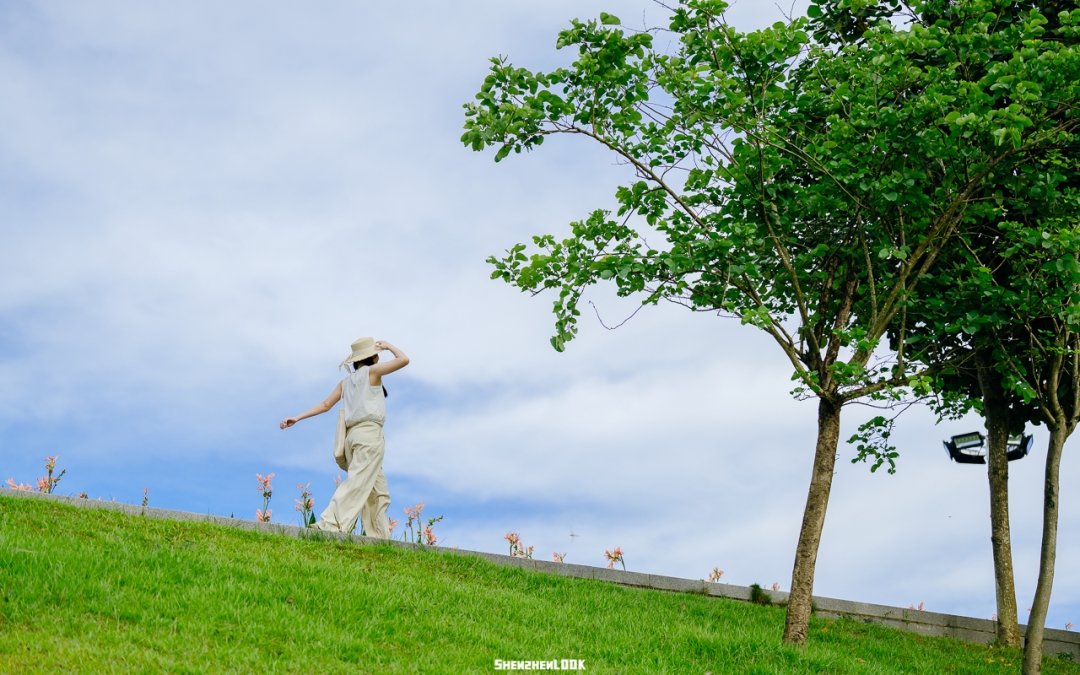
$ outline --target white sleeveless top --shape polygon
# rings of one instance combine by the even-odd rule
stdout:
[[[345,426],[350,427],[361,422],[372,421],[382,426],[385,421],[385,399],[382,386],[373,386],[369,384],[369,366],[362,366],[359,370],[352,372],[342,382],[342,405],[345,412]]]

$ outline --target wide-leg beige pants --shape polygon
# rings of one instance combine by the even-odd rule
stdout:
[[[345,445],[345,455],[348,466],[348,477],[339,485],[316,526],[320,529],[339,532],[352,532],[362,511],[364,528],[367,536],[386,539],[390,538],[387,516],[390,498],[382,466],[385,449],[385,443],[381,425],[374,422],[362,422],[347,429]]]

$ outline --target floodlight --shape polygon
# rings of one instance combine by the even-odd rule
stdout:
[[[973,432],[973,433],[957,435],[952,437],[952,441],[958,449],[978,448],[984,446],[985,438],[981,433]]]
[[[1033,443],[1033,436],[1025,434],[1017,434],[1010,437],[1007,442],[1007,456],[1009,461],[1013,461],[1024,457],[1029,453]]]
[[[943,441],[944,446],[951,459],[958,463],[985,464],[986,449],[984,436],[978,431],[954,436],[948,441]]]
[[[985,464],[988,449],[986,445],[986,437],[977,431],[954,436],[948,441],[943,441],[944,446],[951,459],[957,463],[976,464]],[[1030,451],[1033,441],[1033,436],[1026,434],[1016,434],[1009,437],[1007,443],[1007,461],[1013,461],[1025,457]]]

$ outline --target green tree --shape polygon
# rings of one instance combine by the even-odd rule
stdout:
[[[1053,337],[1038,344],[1068,344],[1066,321],[1059,295],[1072,287],[1071,268],[1058,266],[1053,240],[1061,247],[1059,232],[1067,214],[1076,213],[1075,191],[1079,186],[1075,146],[1062,153],[1051,147],[1033,148],[1023,170],[1001,176],[1001,183],[984,188],[984,198],[995,202],[1000,209],[967,225],[961,236],[964,245],[942,259],[912,301],[909,317],[916,329],[907,339],[912,359],[933,364],[934,354],[944,348],[955,361],[959,349],[967,349],[971,358],[934,379],[934,387],[943,396],[944,412],[965,412],[974,407],[987,419],[991,506],[991,533],[996,585],[999,642],[1017,647],[1021,645],[1015,597],[1009,526],[1007,440],[1011,433],[1019,433],[1027,423],[1047,421],[1049,402],[1033,400],[1013,374],[1018,364],[1028,360],[1026,387],[1045,379],[1046,351],[1032,350],[1030,325],[1058,325]],[[1040,40],[1075,46],[1077,0],[1037,0],[999,4],[992,30],[1004,30],[1019,22],[1038,20],[1043,24]],[[966,21],[965,3],[935,0],[920,4],[914,19],[925,25],[938,24],[956,29]],[[826,26],[849,27],[859,21],[846,15],[888,11],[875,4],[857,8],[842,0],[823,3],[818,33]],[[1055,538],[1051,531],[1056,531],[1056,470],[1050,466],[1061,452],[1051,447],[1048,457],[1044,537]],[[1017,223],[1046,234],[1027,257],[1016,254]],[[1027,650],[1041,649],[1042,626],[1046,616],[1033,608]],[[1045,557],[1055,547],[1044,540],[1041,578],[1052,577],[1053,562]],[[992,62],[1015,58],[1015,53],[987,50]],[[879,441],[885,420],[879,417],[872,425]],[[942,64],[941,54],[929,55],[928,67]],[[1015,94],[997,101],[1002,108],[1015,101]],[[969,76],[986,76],[985,70],[974,70]],[[857,37],[841,35],[838,40],[858,41]],[[1066,426],[1059,408],[1057,426]],[[1033,656],[1025,669],[1041,661]],[[1046,314],[1037,318],[1036,308]]]
[[[1077,123],[1057,114],[1076,100],[1076,93],[1054,71],[1063,64],[1074,67],[1075,53],[1037,48],[1024,58],[989,64],[984,47],[1008,51],[1038,36],[1039,22],[1019,22],[1006,31],[989,30],[991,2],[973,0],[963,30],[917,24],[904,31],[882,20],[864,32],[861,44],[838,47],[812,37],[803,17],[745,34],[725,22],[726,3],[716,0],[686,0],[673,9],[668,29],[679,41],[674,55],[653,49],[650,32],[626,33],[614,16],[601,14],[600,22],[576,22],[558,36],[557,48],[576,47],[575,63],[548,73],[532,72],[496,58],[475,102],[467,104],[464,143],[476,150],[499,145],[495,160],[540,146],[549,135],[566,134],[587,138],[613,151],[634,170],[634,178],[616,191],[617,214],[599,210],[571,226],[570,237],[534,236],[534,250],[520,243],[492,260],[494,276],[531,293],[556,292],[554,348],[561,351],[577,332],[578,305],[587,286],[612,281],[619,296],[638,295],[646,305],[669,299],[693,309],[735,317],[766,332],[793,365],[796,395],[818,399],[818,426],[813,469],[793,570],[784,641],[799,644],[806,642],[816,559],[830,492],[843,406],[857,400],[899,400],[911,386],[920,394],[941,365],[918,368],[905,358],[907,301],[960,227],[994,207],[980,198],[983,187],[1024,164],[1031,148],[1057,144]],[[997,105],[1004,93],[1000,80],[1036,94],[1004,108]],[[943,66],[920,67],[930,53],[952,55]],[[889,353],[881,340],[897,325],[898,349]],[[977,62],[988,75],[974,81],[965,75]]]
[[[1065,442],[1080,424],[1080,332],[1076,310],[1080,303],[1080,274],[1076,274],[1080,238],[1074,225],[1061,236],[1061,249],[1067,251],[1072,261],[1075,281],[1058,294],[1060,312],[1048,319],[1029,325],[1030,348],[1028,376],[1026,391],[1039,405],[1043,418],[1051,433],[1047,453],[1044,483],[1044,505],[1038,581],[1027,628],[1023,669],[1025,675],[1041,673],[1044,629],[1055,573],[1060,490],[1060,464]],[[1010,363],[1015,374],[1025,372],[1013,359]]]
[[[992,537],[997,585],[1000,642],[1018,647],[1020,642],[1009,546],[1006,429],[1018,430],[1025,422],[1046,422],[1051,432],[1046,461],[1042,538],[1038,583],[1027,626],[1023,672],[1029,675],[1041,672],[1043,634],[1054,574],[1058,515],[1059,468],[1064,442],[1075,430],[1080,414],[1076,393],[1080,387],[1080,371],[1076,363],[1077,251],[1077,191],[1080,187],[1076,142],[1060,153],[1044,148],[1033,152],[1035,161],[986,194],[1002,207],[993,221],[981,224],[981,236],[973,236],[959,252],[969,258],[961,277],[969,288],[968,305],[959,309],[979,318],[955,322],[957,332],[970,333],[977,350],[982,410],[987,419],[991,492]],[[1000,4],[996,23],[1000,27],[1037,18],[1042,22],[1039,40],[1075,47],[1080,36],[1080,4],[1075,0],[1023,0]],[[921,21],[955,25],[964,18],[952,0],[932,0],[921,5]],[[1014,54],[998,53],[994,59],[1016,58]]]
[[[1023,170],[1002,177],[1002,182],[985,188],[983,197],[999,206],[983,219],[967,222],[958,234],[960,246],[951,247],[909,299],[908,316],[911,325],[906,338],[909,359],[930,366],[947,357],[951,362],[929,383],[936,396],[930,400],[940,417],[959,418],[974,410],[984,417],[987,429],[992,547],[994,561],[999,643],[1021,648],[1011,550],[1008,499],[1008,439],[1022,432],[1029,423],[1040,424],[1044,418],[1041,408],[1025,391],[1019,390],[1009,365],[1030,356],[1028,324],[1059,316],[1062,310],[1050,301],[1072,283],[1070,268],[1061,268],[1056,279],[1045,271],[1035,275],[1029,268],[1037,261],[1048,264],[1057,259],[1047,246],[1036,246],[1027,257],[1018,254],[1018,227],[1054,226],[1077,206],[1068,181],[1077,182],[1075,164],[1058,156],[1048,159],[1034,156]],[[874,457],[877,465],[895,449],[886,441],[894,421],[881,416],[865,424],[853,439],[862,443],[857,461]],[[894,345],[899,336],[891,335]]]
[[[1006,238],[1013,243],[1004,253],[1012,273],[1003,283],[982,284],[1003,310],[1000,314],[1006,321],[991,328],[994,367],[1010,392],[1023,397],[1025,403],[1034,405],[1036,416],[1051,430],[1045,468],[1043,522],[1038,581],[1027,628],[1023,672],[1027,675],[1041,673],[1043,636],[1055,571],[1060,488],[1059,471],[1064,445],[1080,422],[1080,246],[1080,219],[1076,215],[1080,202],[1075,187],[1067,190],[1059,202],[1061,218],[1045,217],[1033,223],[1014,221],[1006,223]]]
[[[957,419],[974,410],[984,417],[987,430],[987,454],[991,524],[991,542],[994,563],[998,642],[1017,648],[1021,647],[1011,549],[1008,489],[1008,439],[1022,432],[1028,423],[1039,424],[1043,418],[1037,405],[1015,389],[1015,378],[1006,372],[1010,359],[1021,360],[1028,354],[1024,322],[1031,321],[1032,302],[1021,308],[1015,305],[1018,296],[1012,285],[1018,260],[1012,247],[1012,223],[1003,219],[958,233],[962,247],[954,247],[940,260],[911,301],[907,317],[913,326],[906,337],[909,358],[926,366],[940,362],[940,354],[951,360],[929,383],[935,394],[929,401],[940,417]],[[881,457],[895,452],[882,429],[890,429],[894,421],[879,417],[864,425],[855,438],[863,443],[856,461],[872,456],[880,463]],[[1051,289],[1035,287],[1026,289],[1037,299]]]
[[[942,407],[960,413],[975,404],[987,419],[988,430],[1008,424],[1015,433],[1025,422],[1046,423],[1050,431],[1044,483],[1043,529],[1038,582],[1026,633],[1024,674],[1041,673],[1043,635],[1054,575],[1060,488],[1059,470],[1064,444],[1080,421],[1080,264],[1080,218],[1076,217],[1080,204],[1075,183],[1075,160],[1052,162],[1065,171],[1047,171],[1050,181],[1026,200],[1016,199],[1016,209],[1002,208],[1001,218],[993,227],[996,237],[965,238],[964,257],[950,266],[951,292],[918,304],[927,311],[920,318],[939,322],[938,338],[953,332],[952,340],[973,344],[972,351],[979,361],[975,378],[960,368],[935,379],[934,387],[942,394]],[[1011,573],[1004,580],[995,539],[995,571],[997,576],[999,612],[1003,605],[1001,586],[1007,581],[1013,608],[1012,627],[1016,647],[1019,640]],[[929,342],[920,349],[918,336],[908,336],[912,359],[934,363]],[[1006,465],[1004,432],[999,428],[999,466]],[[999,614],[999,640],[1009,642],[1008,627]],[[1007,502],[994,493],[991,471],[992,498],[1005,507],[1007,537]],[[995,446],[991,441],[989,460],[994,461]],[[1072,174],[1074,186],[1068,186],[1067,173]],[[977,315],[969,308],[979,306]]]

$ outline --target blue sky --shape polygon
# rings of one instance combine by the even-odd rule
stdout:
[[[68,470],[58,491],[136,502],[149,486],[151,505],[249,518],[260,504],[254,473],[275,473],[274,520],[289,523],[296,484],[310,482],[320,511],[333,489],[331,414],[281,432],[276,422],[321,401],[341,378],[335,366],[361,334],[389,340],[413,357],[409,368],[388,378],[387,471],[395,514],[421,500],[445,520],[435,530],[449,546],[501,552],[506,531],[517,531],[541,558],[567,551],[567,562],[603,565],[603,550],[622,546],[630,569],[702,579],[716,565],[732,583],[787,584],[810,470],[815,406],[790,399],[789,369],[778,349],[754,329],[673,306],[650,308],[614,332],[589,319],[564,355],[550,349],[550,298],[531,298],[490,280],[485,258],[537,233],[558,233],[596,207],[609,207],[625,169],[586,143],[563,140],[498,164],[461,146],[462,105],[477,91],[492,55],[535,69],[565,64],[572,55],[554,50],[556,32],[571,20],[611,12],[632,26],[661,16],[653,4],[590,1],[533,3],[468,2],[373,6],[327,1],[308,6],[282,2],[147,4],[100,2],[7,3],[0,7],[0,78],[6,85],[0,119],[0,479],[34,480],[47,454]],[[814,589],[821,595],[989,617],[994,608],[985,469],[948,463],[940,439],[982,426],[977,419],[939,425],[923,410],[902,418],[900,470],[894,477],[847,463],[854,451],[843,444]],[[1038,431],[1034,455],[1012,465],[1012,522],[1020,608],[1030,605],[1037,564],[1045,433]],[[1060,554],[1050,626],[1080,619],[1077,530],[1079,465],[1068,448],[1064,461]],[[774,4],[743,2],[732,9],[731,22],[748,30],[780,18]],[[635,305],[601,286],[589,295],[609,325],[631,314]],[[857,406],[846,412],[845,432],[869,414]]]

